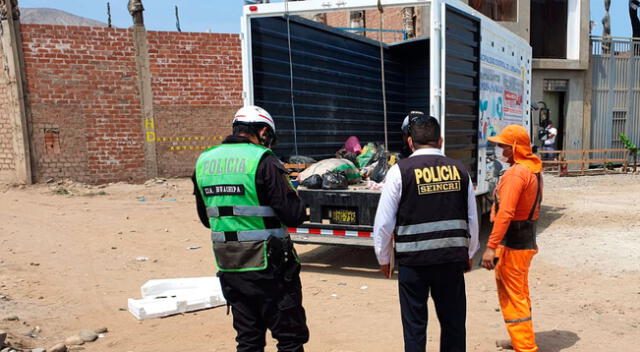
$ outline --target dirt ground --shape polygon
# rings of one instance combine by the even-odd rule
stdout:
[[[19,187],[0,184],[0,318],[17,314],[19,321],[0,321],[0,330],[9,331],[9,341],[24,348],[49,347],[82,329],[107,327],[109,332],[95,342],[81,346],[88,351],[233,351],[235,334],[224,307],[160,319],[138,321],[126,310],[128,298],[140,298],[140,285],[151,279],[162,278],[208,276],[215,274],[208,231],[201,226],[196,216],[190,181],[185,178],[163,182],[151,181],[144,185],[115,184],[100,188],[67,183]],[[640,176],[609,175],[573,178],[546,177],[543,212],[539,234],[540,253],[535,257],[530,276],[534,322],[541,351],[637,351],[640,331]],[[388,280],[378,275],[373,249],[299,245],[303,266],[302,281],[311,339],[306,346],[308,351],[399,351],[403,349],[396,278]],[[468,351],[496,351],[494,340],[508,337],[499,312],[493,273],[477,268],[466,276],[468,303]],[[428,351],[438,351],[439,328],[432,309],[428,336]],[[31,337],[25,336],[37,326],[42,330]],[[273,340],[268,338],[268,351],[275,351]],[[149,257],[149,262],[136,261],[139,256]],[[485,224],[482,239],[486,239],[487,228]],[[194,251],[188,246],[202,246]]]

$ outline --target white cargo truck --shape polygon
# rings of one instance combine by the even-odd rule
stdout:
[[[457,0],[308,0],[250,5],[244,7],[241,23],[244,104],[260,105],[272,114],[277,125],[279,142],[274,151],[281,157],[303,155],[319,159],[332,157],[350,135],[356,136],[363,142],[385,143],[391,151],[399,151],[401,144],[400,124],[409,111],[419,110],[438,118],[442,127],[445,155],[462,161],[470,172],[478,200],[480,214],[487,211],[491,192],[498,180],[492,148],[487,144],[487,137],[498,133],[507,124],[520,124],[531,131],[530,108],[531,48],[526,41],[467,5]],[[309,207],[310,221],[288,231],[296,242],[332,244],[370,245],[373,222],[380,192],[359,187],[339,191],[299,189],[299,194]],[[415,37],[406,39],[406,31],[393,20],[406,7],[413,8],[421,29]],[[349,28],[349,17],[354,10],[360,12],[369,29]]]

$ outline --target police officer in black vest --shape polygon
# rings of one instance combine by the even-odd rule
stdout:
[[[461,162],[448,158],[441,153],[442,143],[439,122],[434,118],[418,113],[411,113],[409,117],[409,135],[408,142],[413,154],[392,167],[387,174],[374,225],[374,240],[375,250],[383,275],[390,277],[393,269],[390,264],[393,248],[392,237],[395,241],[395,258],[398,264],[398,279],[405,352],[426,351],[427,300],[430,293],[433,298],[441,329],[440,351],[466,351],[466,301],[464,273],[471,269],[471,259],[478,248],[478,225],[474,190],[469,174]]]

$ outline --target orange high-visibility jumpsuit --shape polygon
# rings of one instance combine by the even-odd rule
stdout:
[[[532,258],[537,252],[537,246],[533,249],[513,249],[500,244],[506,233],[511,221],[518,221],[527,220],[531,214],[531,210],[535,206],[531,221],[539,218],[539,202],[535,205],[538,189],[538,178],[528,168],[516,162],[501,178],[496,191],[498,208],[494,203],[491,216],[494,225],[488,242],[487,247],[495,249],[498,262],[495,268],[498,294],[503,317],[515,351],[520,352],[534,352],[538,350],[533,329],[528,280],[528,273]]]

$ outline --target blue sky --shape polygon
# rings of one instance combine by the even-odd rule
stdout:
[[[183,31],[205,32],[209,31],[216,32],[235,33],[239,31],[239,20],[243,0],[142,0],[145,7],[145,23],[148,30],[175,30],[174,5],[178,6],[180,11],[181,27]],[[85,17],[106,22],[106,0],[19,0],[20,6],[25,8],[46,7],[59,9]],[[612,26],[612,35],[626,37],[631,36],[631,27],[628,15],[628,0],[612,0],[611,10]],[[113,25],[117,27],[127,27],[131,25],[131,18],[126,10],[128,0],[107,0],[111,3],[112,19]],[[600,36],[602,32],[601,20],[604,14],[604,0],[591,0],[591,19],[598,24],[593,33]]]

